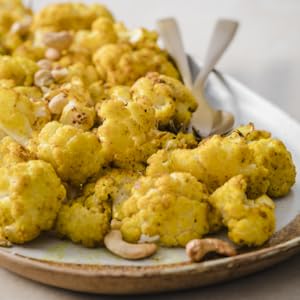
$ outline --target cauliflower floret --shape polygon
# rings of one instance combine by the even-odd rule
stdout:
[[[103,243],[104,237],[109,230],[111,217],[111,201],[109,197],[103,193],[101,186],[97,183],[90,183],[85,186],[83,190],[83,195],[76,199],[62,205],[62,207],[59,212],[56,224],[56,231],[60,237],[67,237],[76,243],[80,243],[87,247],[94,247]]]
[[[0,224],[2,236],[11,242],[21,244],[31,240],[37,237],[41,231],[50,230],[52,227],[63,199],[65,198],[65,190],[51,165],[45,162],[37,160],[32,160],[27,162],[18,163],[8,168],[1,168],[0,175],[0,187],[1,191],[0,208]]]
[[[97,4],[92,5],[88,6],[82,3],[57,3],[55,4],[50,4],[34,15],[33,29],[35,30],[41,28],[54,31],[71,30],[89,29],[94,20],[95,20],[99,17],[105,17],[112,20],[113,19],[111,13],[103,5]]]
[[[249,123],[249,124],[242,126],[239,127],[234,130],[234,132],[245,138],[246,141],[249,142],[258,140],[262,139],[266,139],[271,137],[271,135],[269,132],[262,130],[256,130],[253,123]]]
[[[155,116],[161,127],[165,127],[171,124],[177,128],[186,128],[190,121],[192,113],[197,109],[197,102],[192,94],[180,81],[170,77],[156,73],[150,73],[136,81],[132,88],[132,96],[133,100],[137,101],[141,98],[149,99],[155,109]]]
[[[284,144],[280,140],[271,138],[261,139],[257,141],[254,141],[249,144],[249,148],[253,150],[256,164],[261,165],[268,169],[269,173],[268,178],[270,184],[268,188],[267,193],[270,197],[281,197],[287,194],[295,183],[296,173],[296,169],[292,159],[291,153],[287,150]]]
[[[98,81],[98,74],[94,66],[89,64],[90,65],[87,65],[81,62],[78,62],[73,64],[68,67],[68,75],[65,80],[67,82],[72,83],[81,81],[84,87],[88,87],[95,82]]]
[[[178,246],[183,246],[192,239],[196,238],[200,238],[209,231],[209,225],[207,217],[208,211],[208,194],[205,186],[194,177],[186,173],[170,173],[157,178],[145,177],[136,182],[132,190],[132,196],[122,204],[121,209],[122,220],[121,221],[121,230],[124,240],[131,242],[137,242],[142,238],[146,236],[151,238],[157,237],[161,245],[169,247]]]
[[[99,115],[103,123],[98,130],[98,135],[103,145],[104,150],[108,159],[113,162],[117,167],[130,168],[140,163],[145,163],[149,156],[156,151],[157,147],[155,139],[153,139],[155,126],[154,110],[152,108],[148,103],[138,103],[134,102],[126,103],[116,100],[108,100],[102,104],[99,112]]]
[[[9,167],[14,165],[20,162],[25,162],[34,159],[34,155],[31,153],[26,149],[16,142],[11,138],[11,137],[7,136],[1,140],[0,145],[0,167]]]
[[[255,159],[253,151],[249,148],[247,142],[237,134],[233,134],[227,137],[223,137],[216,135],[202,141],[196,149],[179,149],[171,151],[162,150],[151,156],[148,160],[149,165],[147,169],[147,175],[154,176],[158,176],[164,173],[170,173],[175,171],[186,172],[190,173],[202,182],[206,184],[211,193],[217,188],[224,184],[227,180],[236,175],[242,174],[246,176],[249,183],[247,193],[250,198],[254,198],[265,193],[269,187],[268,170],[264,167],[255,163]]]
[[[36,103],[31,102],[25,94],[24,95],[15,91],[16,90],[0,88],[0,129],[13,138],[18,142],[23,145],[27,145],[29,139],[32,135],[34,130],[39,130],[45,123],[49,121],[49,113],[46,108],[44,104],[40,102]]]
[[[55,121],[51,121],[41,131],[38,136],[36,142],[37,144],[34,150],[39,158],[48,162],[51,163],[58,174],[63,180],[71,183],[77,185],[84,183],[88,178],[96,174],[100,170],[104,163],[104,157],[102,147],[96,135],[91,132],[85,132],[72,126],[61,124]]]
[[[6,56],[0,56],[0,79],[10,79],[14,80],[15,84],[18,85],[28,86],[32,85],[34,73],[39,69],[36,63],[28,58],[14,56],[16,57]]]
[[[93,61],[99,74],[101,79],[111,85],[131,85],[139,78],[145,75],[149,72],[157,72],[175,78],[179,78],[179,73],[173,65],[168,59],[167,54],[158,49],[150,48],[146,48],[135,49],[130,44],[124,43],[117,44],[109,44],[105,45],[96,51],[93,57]]]
[[[247,185],[246,180],[241,174],[232,178],[221,187],[216,190],[209,198],[209,201],[214,208],[218,211],[224,225],[228,227],[228,236],[233,242],[239,245],[256,246],[260,246],[270,238],[275,229],[275,204],[267,195],[263,195],[254,200],[247,199],[246,193]]]

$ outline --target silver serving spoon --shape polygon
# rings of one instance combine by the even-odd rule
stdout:
[[[228,132],[232,129],[234,122],[234,117],[231,113],[219,110],[216,110],[209,105],[205,97],[204,88],[207,77],[227,48],[234,36],[238,27],[238,22],[231,20],[220,19],[217,23],[214,30],[208,49],[204,64],[193,85],[192,82],[191,73],[178,26],[174,18],[167,18],[158,21],[157,24],[160,35],[164,43],[166,49],[175,61],[181,74],[183,81],[187,87],[191,89],[198,101],[198,108],[194,113],[191,121],[189,131],[192,131],[198,135],[204,137],[217,133],[220,134]]]

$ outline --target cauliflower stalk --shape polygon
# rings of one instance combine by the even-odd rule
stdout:
[[[269,239],[274,232],[275,228],[275,203],[266,195],[262,195],[254,200],[248,200],[246,194],[247,184],[246,180],[241,174],[232,178],[222,186],[215,191],[209,198],[209,202],[217,211],[225,226],[228,227],[228,235],[231,240],[238,245],[255,246],[260,246]]]
[[[8,168],[2,167],[0,174],[0,191],[1,195],[0,204],[0,235],[9,241],[13,243],[21,244],[29,241],[35,238],[43,231],[51,229],[61,205],[62,201],[65,197],[65,190],[51,165],[45,162],[37,160],[30,160],[32,161],[16,163]]]
[[[124,239],[129,242],[136,242],[157,239],[161,245],[169,247],[183,246],[192,239],[201,237],[209,232],[208,212],[209,206],[207,202],[208,194],[205,186],[194,177],[187,173],[170,173],[157,178],[145,177],[136,182],[132,190],[132,195],[128,200],[124,201],[121,207],[121,231]]]

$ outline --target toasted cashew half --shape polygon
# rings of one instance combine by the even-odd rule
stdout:
[[[73,37],[72,34],[67,31],[62,31],[58,32],[46,32],[43,36],[43,41],[46,46],[52,48],[54,48],[60,51],[65,50],[69,48],[73,41]]]
[[[122,238],[122,233],[118,230],[112,230],[105,236],[104,241],[104,243],[107,249],[113,253],[123,258],[133,260],[143,259],[152,255],[156,252],[158,248],[156,244],[151,243],[139,244],[133,244],[125,242]]]
[[[235,249],[228,243],[219,239],[211,238],[208,238],[204,239],[194,239],[187,243],[186,248],[186,253],[191,260],[191,261],[198,262],[202,260],[203,260],[204,256],[209,253],[212,252],[225,256],[235,256],[237,253]]]

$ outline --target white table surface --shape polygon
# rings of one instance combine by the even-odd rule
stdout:
[[[221,70],[232,75],[271,101],[278,105],[300,122],[300,99],[298,92],[300,85],[300,41],[299,37],[300,21],[300,1],[294,0],[197,0],[101,0],[113,10],[117,19],[125,21],[128,26],[133,28],[142,25],[149,28],[154,28],[156,18],[168,16],[176,16],[181,26],[187,51],[198,58],[203,58],[211,30],[217,17],[233,17],[241,21],[241,27],[234,43],[219,65]],[[284,299],[289,300],[300,299],[300,254],[279,265],[260,273],[228,283],[205,288],[175,293],[148,296],[126,297],[121,299],[197,299],[216,300],[221,299],[242,300],[250,299],[279,300]],[[0,268],[0,300],[32,300],[119,299],[118,297],[89,295],[71,292],[46,286],[24,279]],[[38,8],[52,1],[34,0],[34,7]]]

